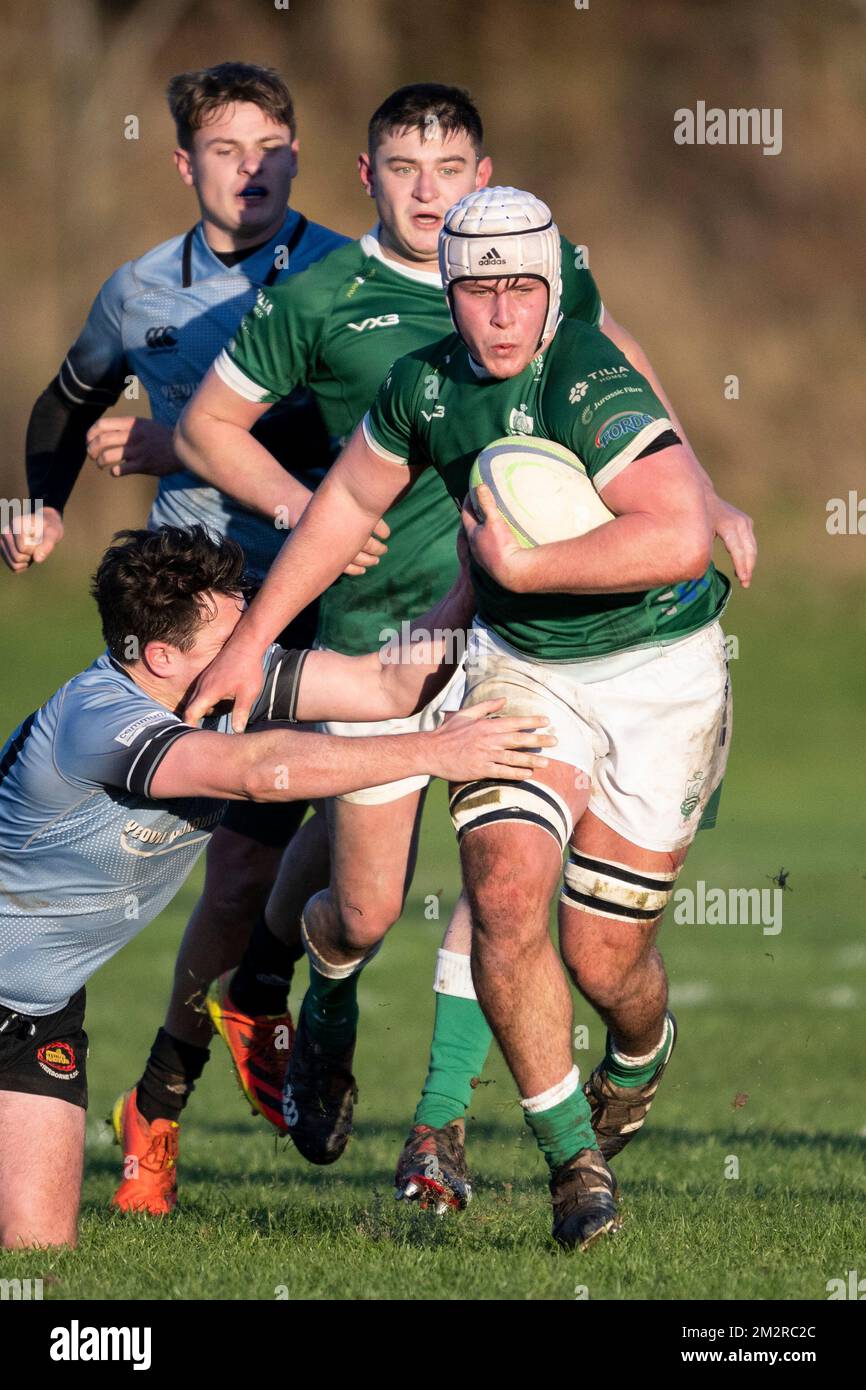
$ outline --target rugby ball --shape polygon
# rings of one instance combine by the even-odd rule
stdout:
[[[580,459],[568,449],[552,441],[524,436],[510,436],[495,440],[479,453],[471,469],[469,483],[471,503],[477,517],[481,516],[475,491],[482,481],[491,489],[498,510],[523,548],[577,537],[614,518],[595,490]]]

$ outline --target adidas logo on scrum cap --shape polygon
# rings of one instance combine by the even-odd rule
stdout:
[[[478,266],[505,265],[505,260],[499,253],[495,247],[491,247],[487,253],[478,260]]]

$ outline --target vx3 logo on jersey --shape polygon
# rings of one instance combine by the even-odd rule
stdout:
[[[154,351],[169,350],[177,347],[177,328],[171,325],[148,328],[145,335],[145,341],[148,348]]]
[[[364,319],[360,323],[352,322],[348,324],[349,329],[358,332],[383,327],[394,326],[400,323],[399,315],[392,313]]]

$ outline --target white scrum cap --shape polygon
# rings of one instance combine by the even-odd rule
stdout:
[[[548,286],[548,309],[540,342],[552,332],[560,319],[561,281],[561,249],[559,233],[548,206],[529,192],[509,187],[488,187],[471,192],[448,210],[439,234],[439,259],[441,276],[452,312],[451,287],[456,281],[469,278],[499,278],[507,276],[532,276],[540,279]]]

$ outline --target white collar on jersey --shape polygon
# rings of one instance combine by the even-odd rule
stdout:
[[[360,245],[365,254],[380,260],[394,272],[414,282],[442,289],[441,277],[438,271],[424,271],[396,261],[384,252],[380,243],[380,224],[376,224],[374,228],[360,238]]]

